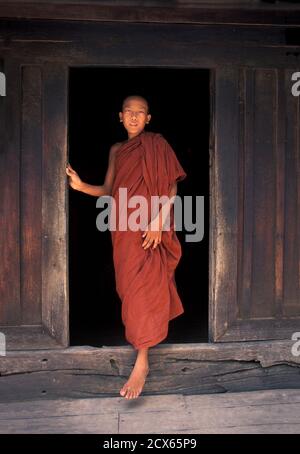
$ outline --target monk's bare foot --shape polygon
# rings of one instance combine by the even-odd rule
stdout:
[[[120,391],[121,396],[127,398],[125,399],[130,399],[137,398],[140,394],[142,390],[146,380],[149,370],[149,368],[142,365],[136,364],[133,369],[128,380],[125,384]]]

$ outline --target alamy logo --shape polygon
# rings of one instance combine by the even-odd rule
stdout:
[[[6,338],[4,333],[0,332],[0,356],[6,356]]]
[[[295,341],[296,341],[292,346],[291,351],[292,355],[297,357],[300,356],[300,332],[294,332],[292,335],[292,340]]]
[[[0,96],[6,96],[6,78],[4,73],[2,72],[0,72]]]
[[[299,96],[300,94],[300,72],[294,72],[292,75],[291,80],[296,81],[292,86],[291,91],[293,96]]]
[[[108,195],[97,198],[96,208],[104,208],[97,217],[96,221],[96,225],[99,231],[114,231],[118,230],[123,231],[130,230],[132,231],[145,230],[149,220],[148,213],[151,212],[152,228],[158,227],[159,221],[159,212],[161,206],[161,219],[163,219],[162,230],[171,230],[170,217],[170,207],[174,205],[174,230],[180,231],[185,230],[192,233],[185,235],[185,241],[190,242],[198,242],[202,240],[204,235],[204,196],[196,196],[194,206],[192,196],[183,196],[184,208],[182,204],[182,198],[177,195],[170,198],[166,195],[162,196],[151,196],[150,207],[148,206],[149,202],[146,197],[139,195],[128,197],[127,188],[119,187],[118,204],[113,197]],[[128,208],[133,210],[128,214]]]

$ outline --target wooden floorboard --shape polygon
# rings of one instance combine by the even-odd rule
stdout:
[[[300,433],[300,390],[290,389],[282,389],[205,395],[182,395],[140,396],[138,400],[128,401],[120,397],[112,398],[62,399],[4,403],[0,404],[0,433],[71,433],[119,434],[159,434],[246,433]]]

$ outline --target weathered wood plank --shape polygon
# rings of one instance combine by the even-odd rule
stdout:
[[[68,4],[68,2],[48,4],[31,3],[29,2],[25,4],[21,1],[2,2],[0,9],[0,17],[16,17],[16,10],[19,18],[34,19],[78,20],[95,21],[123,21],[146,22],[157,22],[208,23],[231,24],[241,23],[252,25],[265,24],[274,25],[283,24],[291,26],[299,24],[300,20],[300,16],[299,5],[266,5],[251,5],[251,8],[237,8],[233,6],[215,5],[213,7],[205,5],[198,5],[195,8],[195,2],[187,7],[183,7],[179,4],[164,6],[165,7],[138,4],[138,8],[133,8],[132,5],[104,5],[94,3],[88,4]]]
[[[119,66],[155,66],[167,65],[177,68],[216,68],[235,64],[241,66],[252,67],[263,66],[267,68],[284,68],[289,67],[299,69],[299,54],[289,53],[283,48],[258,49],[254,48],[233,49],[226,44],[216,46],[211,44],[207,46],[199,44],[198,46],[171,44],[167,48],[166,41],[162,47],[160,38],[158,41],[152,37],[154,42],[152,46],[150,41],[134,48],[120,41],[116,45],[112,43],[107,49],[102,49],[98,41],[87,43],[83,42],[77,45],[70,44],[34,43],[31,48],[29,57],[27,44],[18,43],[10,45],[10,51],[28,64],[41,64],[49,60],[59,63],[67,62],[71,65],[86,65]],[[182,53],[178,53],[179,45],[182,49]],[[0,42],[0,51],[3,49]],[[136,42],[142,42],[138,38]]]
[[[275,109],[275,99],[277,87],[276,71],[257,68],[254,72],[254,109],[251,113],[253,117],[253,130],[249,132],[254,135],[253,148],[248,151],[251,155],[253,170],[252,180],[253,206],[253,229],[251,233],[253,237],[252,248],[252,259],[251,263],[252,273],[250,282],[251,290],[250,319],[276,318],[274,299],[275,277],[274,273],[275,253],[275,242],[274,227],[276,223],[275,200],[275,188],[276,146],[274,133],[277,119],[274,115]],[[248,200],[244,200],[244,209],[247,210]],[[270,337],[270,333],[266,331],[266,336]],[[255,328],[255,320],[252,324]],[[245,255],[249,254],[247,249]]]
[[[275,341],[271,343],[258,342],[250,343],[246,346],[234,344],[216,344],[161,345],[150,351],[150,373],[144,389],[144,394],[166,394],[170,393],[195,394],[275,388],[299,388],[299,357],[294,357],[291,352],[292,341],[284,343]],[[90,348],[84,347],[73,347],[68,349],[54,351],[10,352],[0,360],[0,401],[7,401],[65,397],[72,398],[107,396],[117,396],[120,388],[130,374],[135,361],[136,354],[131,348],[123,347]]]
[[[211,395],[198,395],[186,396],[180,395],[140,396],[138,401],[128,401],[120,397],[110,398],[40,400],[26,402],[16,402],[0,404],[0,433],[80,433],[157,433],[300,433],[300,423],[298,423],[300,408],[300,390],[291,390],[285,389]],[[106,424],[108,420],[110,425],[108,430]],[[117,428],[115,423],[118,419]]]
[[[264,432],[272,431],[272,426],[276,424],[282,426],[292,424],[298,433],[300,433],[300,424],[295,424],[300,415],[300,404],[294,404],[290,403],[286,405],[280,404],[258,408],[252,406],[236,407],[233,412],[232,408],[214,408],[191,411],[181,414],[172,411],[164,412],[155,412],[142,418],[138,418],[132,413],[124,414],[120,412],[120,433],[124,434],[133,433],[165,433],[183,431],[188,434],[191,431],[218,433],[219,429],[233,432],[245,430],[249,427],[264,425]]]
[[[52,337],[58,341],[62,347],[69,345],[69,333],[68,318],[69,314],[68,297],[67,222],[67,192],[65,170],[67,159],[67,123],[68,71],[66,65],[44,64],[43,69],[43,131],[42,206],[42,315],[43,323],[50,333]]]
[[[1,221],[0,238],[0,325],[11,325],[20,323],[22,311],[20,296],[20,221],[19,217],[20,209],[20,107],[21,92],[20,75],[20,62],[12,58],[7,58],[4,62],[4,67],[6,78],[6,95],[2,103],[4,111],[4,133],[2,151],[0,155],[0,217]]]
[[[20,57],[24,62],[41,64],[50,60],[63,63],[67,62],[73,65],[132,65],[143,66],[151,65],[155,66],[164,64],[176,67],[195,67],[212,68],[234,64],[251,66],[295,68],[299,67],[299,44],[286,45],[285,28],[281,30],[266,40],[264,36],[269,36],[265,29],[259,30],[246,31],[236,26],[224,28],[219,31],[217,26],[202,26],[178,24],[121,23],[83,24],[69,23],[59,24],[40,22],[22,24],[22,21],[0,21],[0,49],[9,50]],[[28,51],[30,47],[30,59]]]
[[[42,251],[41,247],[42,225],[42,156],[42,123],[41,68],[37,66],[25,66],[21,68],[22,89],[21,124],[22,135],[21,152],[21,210],[20,214],[21,232],[21,290],[22,312],[22,324],[28,324],[32,325],[41,323],[41,261]]]
[[[0,433],[5,434],[38,434],[83,434],[106,434],[117,433],[118,429],[118,414],[108,414],[103,417],[97,417],[96,415],[72,416],[49,418],[45,417],[41,419],[17,419],[13,421],[0,421]]]
[[[240,227],[238,230],[238,242],[239,248],[243,248],[244,254],[238,254],[238,299],[242,302],[238,307],[238,317],[242,319],[246,319],[250,317],[251,309],[251,286],[252,270],[251,266],[253,257],[253,237],[252,233],[253,229],[253,212],[254,208],[253,201],[253,164],[252,153],[255,138],[253,134],[254,108],[254,70],[243,69],[240,73],[239,84],[240,124],[240,131],[239,138],[240,142],[239,165],[239,180],[240,184],[239,197],[238,224]],[[244,208],[245,201],[247,201],[247,206]]]
[[[18,373],[44,370],[63,369],[81,368],[86,369],[90,366],[104,373],[125,374],[129,372],[135,360],[136,354],[130,346],[106,347],[99,348],[95,347],[83,346],[81,347],[70,347],[65,349],[55,350],[8,351],[6,356],[1,357],[0,368],[1,375],[8,373]],[[175,364],[180,357],[183,361],[219,361],[226,360],[258,362],[264,367],[279,364],[287,364],[296,365],[300,364],[300,356],[294,356],[291,349],[296,341],[275,341],[259,341],[243,343],[223,343],[213,344],[209,343],[173,344],[160,344],[150,349],[149,353],[156,366],[162,369],[164,368],[164,357],[170,356]]]
[[[285,425],[281,423],[277,424],[266,425],[262,424],[253,424],[252,426],[232,427],[226,427],[204,428],[194,430],[190,429],[185,429],[167,432],[170,434],[228,434],[296,434],[300,433],[299,424],[296,423],[292,424],[289,423]]]
[[[285,100],[285,111],[286,115],[285,128],[285,165],[285,205],[285,221],[284,228],[285,232],[284,253],[284,290],[283,312],[284,316],[297,316],[299,312],[300,302],[300,288],[299,284],[300,280],[299,270],[300,258],[300,243],[299,239],[300,217],[300,187],[299,148],[300,144],[299,133],[299,96],[293,96],[291,92],[291,87],[294,82],[291,80],[292,74],[291,70],[285,71],[284,88],[287,94]]]
[[[213,341],[220,341],[230,325],[236,319],[237,297],[237,267],[238,249],[237,245],[238,195],[239,118],[239,68],[230,67],[216,70],[215,95],[215,131],[216,137],[215,144],[212,187],[213,207],[213,214],[218,220],[215,226],[214,236],[215,252],[215,267],[212,271],[212,279],[214,287],[210,322],[212,327]],[[228,104],[230,107],[230,115],[226,114]]]
[[[7,420],[12,420],[17,418],[24,419],[48,417],[61,417],[81,415],[98,415],[115,414],[119,411],[141,413],[159,411],[168,411],[171,407],[174,412],[184,411],[186,407],[183,395],[175,395],[153,396],[146,398],[142,396],[142,402],[138,405],[132,405],[132,403],[122,397],[106,398],[65,399],[47,400],[39,400],[28,402],[15,402],[0,404],[0,421]]]
[[[257,407],[265,407],[280,404],[286,405],[287,404],[300,404],[300,389],[277,389],[275,390],[264,390],[253,392],[227,393],[219,394],[183,396],[184,402],[186,406],[187,410],[192,410],[194,411],[200,408],[204,409],[209,408],[230,408],[254,406]]]
[[[287,337],[291,338],[294,332],[298,332],[298,318],[292,318],[272,319],[265,318],[263,319],[252,319],[239,321],[231,325],[229,330],[222,336],[222,341],[231,341],[235,339],[246,340],[278,339],[286,339]]]
[[[285,241],[284,243],[286,198],[285,195],[285,189],[287,178],[285,166],[286,166],[285,139],[286,134],[285,109],[286,90],[284,81],[287,71],[279,69],[277,72],[277,84],[275,96],[274,129],[275,156],[276,166],[275,170],[276,174],[276,193],[275,197],[276,203],[275,212],[276,210],[275,255],[275,284],[274,307],[275,312],[281,319],[283,315],[284,286],[286,281],[286,277],[284,273]]]
[[[296,45],[287,43],[286,36],[286,29],[283,25],[275,28],[258,27],[254,29],[237,24],[230,27],[227,25],[201,24],[203,25],[185,24],[168,25],[167,23],[157,24],[118,23],[118,24],[109,23],[81,22],[65,21],[62,23],[58,22],[38,20],[30,22],[19,20],[4,20],[0,18],[0,40],[5,40],[7,45],[16,42],[23,42],[28,44],[38,42],[45,43],[50,42],[57,43],[72,42],[73,44],[80,43],[84,34],[86,43],[99,41],[99,37],[105,32],[111,36],[113,42],[117,37],[117,30],[119,29],[123,32],[144,29],[147,34],[152,32],[155,36],[160,30],[165,31],[177,30],[182,42],[188,41],[191,45],[195,44],[200,45],[208,45],[213,42],[221,44],[225,41],[229,44],[239,47],[272,47],[276,46],[289,48],[293,49]],[[129,40],[124,36],[125,42]]]
[[[45,349],[49,348],[53,349],[57,348],[61,348],[61,346],[56,339],[52,337],[50,333],[46,327],[42,325],[33,326],[29,325],[20,325],[18,326],[2,326],[0,330],[6,337],[6,347],[7,351],[27,351],[39,349]]]

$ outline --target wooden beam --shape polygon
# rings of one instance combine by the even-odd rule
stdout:
[[[274,341],[270,342],[227,343],[219,344],[160,344],[149,351],[150,372],[143,394],[167,394],[173,393],[188,394],[221,393],[229,391],[245,391],[276,388],[299,388],[299,376],[300,358],[292,354],[293,341]],[[32,399],[75,398],[107,396],[119,396],[119,390],[129,376],[135,361],[136,353],[130,346],[97,348],[84,346],[58,350],[7,352],[7,355],[1,358],[0,367],[0,402]]]
[[[244,31],[237,27],[226,31],[224,27],[208,26],[157,24],[107,23],[97,24],[76,23],[54,24],[39,22],[13,21],[9,23],[0,20],[0,53],[17,56],[25,64],[42,64],[46,62],[54,62],[71,65],[127,66],[168,66],[176,68],[184,67],[211,68],[227,65],[243,65],[249,67],[256,67],[299,68],[299,46],[290,46],[285,45],[284,29],[278,29],[266,34],[261,30],[257,31],[251,30]]]
[[[282,5],[262,4],[244,1],[243,4],[223,1],[212,6],[208,2],[195,4],[193,1],[191,5],[182,2],[172,3],[163,3],[168,6],[157,6],[157,1],[153,7],[151,3],[129,2],[121,5],[96,2],[59,2],[47,2],[2,1],[0,7],[0,14],[1,18],[68,20],[102,21],[168,23],[215,24],[242,24],[257,25],[261,24],[275,26],[279,25],[292,26],[300,26],[300,6],[295,4]]]

